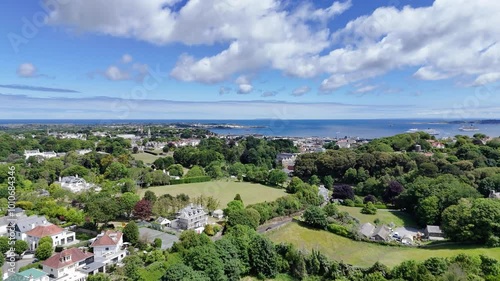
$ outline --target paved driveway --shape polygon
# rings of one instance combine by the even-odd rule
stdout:
[[[148,228],[139,228],[140,238],[146,239],[149,243],[153,242],[155,238],[160,238],[162,241],[162,245],[161,249],[167,249],[171,247],[172,247],[173,243],[179,241],[179,239],[177,236],[173,235],[160,231],[155,230]]]
[[[401,227],[394,229],[395,232],[399,232],[397,233],[401,236],[399,237],[403,237],[406,235],[410,235],[411,237],[416,236],[418,231],[420,231],[422,234],[423,230],[415,228],[409,227]]]
[[[27,265],[32,263],[34,259],[35,258],[30,258],[28,259],[22,259],[15,262],[15,272],[18,272],[19,268],[20,268]],[[10,263],[7,261],[6,260],[4,264],[2,267],[2,272],[5,273],[9,273],[9,277],[12,274],[11,271],[9,271],[11,267]]]

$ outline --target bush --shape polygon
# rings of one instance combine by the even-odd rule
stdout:
[[[498,236],[492,235],[487,239],[486,244],[486,246],[491,247],[500,247],[500,238]]]
[[[355,205],[354,201],[350,199],[345,199],[343,203],[345,206],[354,207]]]
[[[176,184],[193,183],[206,182],[211,180],[211,177],[209,176],[201,176],[199,177],[193,177],[177,179],[172,179],[170,180],[170,184],[174,185]]]
[[[361,209],[361,213],[365,214],[374,215],[377,213],[377,209],[373,204],[372,202],[369,202]]]
[[[336,224],[330,224],[327,226],[327,230],[332,233],[337,234],[337,235],[349,238],[352,238],[352,233],[344,226]]]

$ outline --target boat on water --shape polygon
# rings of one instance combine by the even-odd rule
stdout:
[[[468,126],[463,126],[459,128],[460,131],[464,131],[468,132],[473,131],[479,131],[479,128],[476,127],[472,125]]]
[[[413,128],[408,130],[407,129],[406,133],[414,133],[420,131],[419,129]]]

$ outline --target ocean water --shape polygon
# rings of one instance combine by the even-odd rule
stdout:
[[[145,124],[191,123],[210,124],[234,124],[248,127],[249,128],[235,129],[224,128],[210,129],[214,132],[220,134],[235,134],[239,135],[256,134],[268,136],[325,137],[356,137],[372,139],[404,133],[411,129],[416,129],[423,130],[432,129],[439,132],[438,138],[454,136],[459,134],[472,136],[476,133],[482,133],[494,137],[500,137],[500,124],[478,124],[474,125],[480,131],[469,132],[465,132],[458,130],[465,124],[451,124],[441,120],[419,119],[394,119],[340,120],[297,120],[275,119],[233,120],[154,120],[149,120],[0,120],[0,125],[11,124],[67,124],[90,125],[123,124]]]

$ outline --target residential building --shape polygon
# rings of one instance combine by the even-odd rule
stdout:
[[[5,271],[3,280],[8,281],[48,281],[50,280],[46,272],[33,268],[31,268],[24,271],[10,275],[6,272]]]
[[[444,234],[440,228],[440,226],[431,225],[427,225],[427,226],[424,231],[424,236],[426,239],[433,240],[444,240]]]
[[[102,232],[102,233],[97,236],[90,246],[93,250],[94,255],[94,259],[96,262],[100,262],[106,265],[119,263],[127,255],[126,251],[123,247],[123,236],[122,232],[118,231],[111,231]]]
[[[57,155],[54,151],[46,152],[40,152],[40,150],[36,149],[38,150],[25,150],[24,153],[25,158],[27,159],[32,156],[44,158],[52,158],[57,157]]]
[[[387,241],[390,235],[391,231],[388,226],[383,225],[378,227],[374,230],[372,237],[371,235],[371,239],[373,240],[378,241]]]
[[[92,274],[99,272],[104,272],[104,265],[99,263],[94,263],[94,254],[81,250],[78,248],[70,248],[55,254],[46,260],[42,262],[43,270],[50,277],[50,281],[85,281],[89,273]],[[88,271],[98,265],[102,265],[90,272]]]
[[[171,225],[171,221],[166,218],[160,216],[156,219],[156,223],[157,223],[163,227],[166,226],[166,227],[170,227]]]
[[[369,223],[364,223],[360,228],[359,232],[364,238],[369,239],[371,238],[375,229],[375,227],[373,224]]]
[[[93,184],[86,182],[84,178],[80,178],[77,175],[73,176],[59,177],[59,181],[57,183],[63,188],[69,190],[74,193],[75,193],[87,190],[94,188],[99,189],[98,187]]]
[[[47,219],[43,216],[39,217],[39,216],[34,215],[29,217],[23,218],[17,220],[14,228],[16,236],[16,240],[21,240],[26,241],[27,237],[26,232],[27,232],[33,229],[37,226],[40,225],[44,225],[48,223]]]
[[[500,199],[500,192],[496,192],[495,190],[491,190],[489,196],[489,198],[496,199]]]
[[[45,224],[37,226],[30,230],[26,232],[26,240],[25,240],[28,244],[30,250],[36,250],[39,244],[40,239],[47,236],[52,238],[53,243],[53,247],[66,245],[75,242],[75,233],[71,231],[66,230],[56,225],[49,223],[45,223]]]
[[[90,149],[83,149],[81,150],[76,150],[76,153],[79,155],[84,155],[93,151]]]
[[[189,229],[193,229],[203,227],[208,223],[208,213],[206,213],[202,206],[196,206],[190,203],[190,205],[181,210],[177,213],[176,220],[176,224],[178,228],[186,230]]]
[[[223,215],[223,210],[219,209],[214,211],[213,210],[212,215],[213,217],[218,219],[222,219],[224,214]]]
[[[326,204],[329,201],[330,195],[329,191],[324,185],[320,185],[319,188],[318,195],[320,195],[323,199]]]

